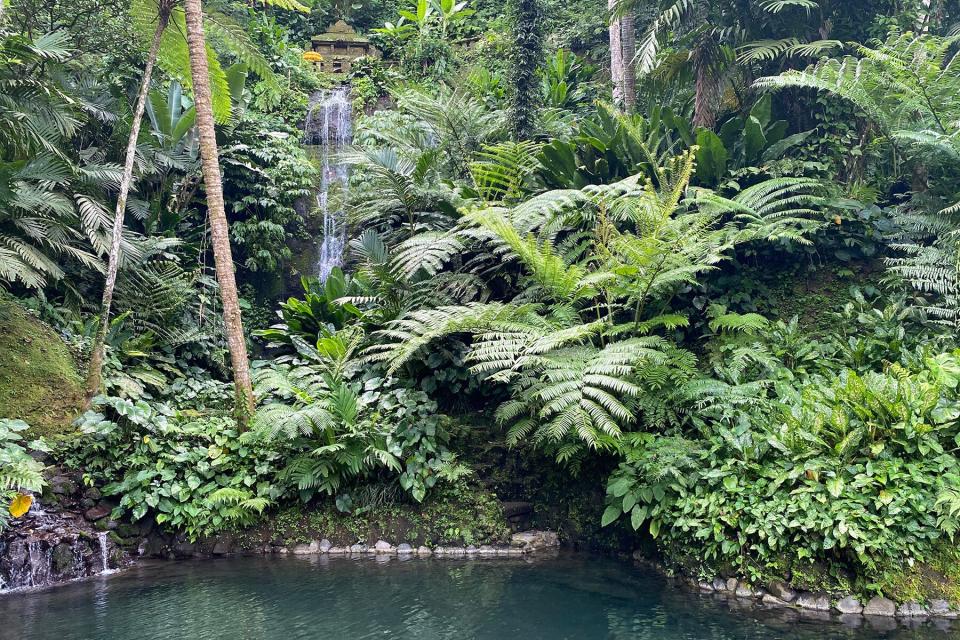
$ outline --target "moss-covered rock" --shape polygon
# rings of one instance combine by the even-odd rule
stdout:
[[[83,396],[82,380],[69,350],[55,331],[15,302],[0,299],[0,418],[20,419],[30,423],[32,435],[45,435],[65,431],[82,408]]]
[[[923,562],[917,562],[910,566],[904,566],[901,572],[893,572],[879,585],[884,594],[898,602],[909,602],[913,601],[925,603],[941,600],[946,601],[954,607],[960,607],[960,550],[952,544],[945,544],[939,548],[937,552]]]
[[[504,544],[510,542],[510,530],[497,497],[477,485],[459,482],[452,485],[438,486],[422,504],[406,502],[382,504],[370,509],[358,509],[349,514],[339,511],[331,500],[322,500],[305,508],[298,505],[269,514],[261,524],[236,533],[233,544],[239,549],[258,549],[271,544],[289,546],[326,538],[339,546],[348,546],[360,541],[372,544],[381,539],[395,544],[406,543],[416,546]]]

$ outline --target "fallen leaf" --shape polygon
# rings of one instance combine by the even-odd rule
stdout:
[[[12,500],[8,508],[10,513],[14,518],[18,518],[26,514],[32,505],[33,497],[29,495],[19,494]]]

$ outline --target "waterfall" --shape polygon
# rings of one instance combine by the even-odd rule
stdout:
[[[104,575],[113,573],[109,566],[109,547],[108,534],[105,532],[100,532],[98,535],[100,549],[101,563],[100,575]]]
[[[350,87],[341,87],[332,90],[318,92],[311,96],[309,107],[304,126],[303,144],[310,149],[317,159],[321,169],[321,176],[315,196],[318,209],[322,216],[322,236],[316,268],[316,274],[323,282],[333,269],[341,265],[347,237],[347,225],[345,207],[349,176],[347,167],[338,159],[338,155],[351,142],[352,134]]]

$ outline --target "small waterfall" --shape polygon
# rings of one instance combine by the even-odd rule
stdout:
[[[50,582],[52,559],[51,548],[37,540],[27,542],[27,561],[20,571],[13,575],[13,583],[28,587],[44,586]]]
[[[94,510],[85,502],[91,494],[83,485],[79,476],[53,475],[50,484],[61,489],[43,503],[35,496],[26,514],[12,520],[0,533],[0,595],[11,590],[42,588],[96,575],[115,573],[128,563],[129,558],[120,547],[111,541],[109,532],[98,530],[98,522],[107,522],[103,513],[104,503],[100,503],[101,509]]]
[[[109,566],[109,545],[108,534],[105,532],[100,532],[98,535],[99,544],[100,548],[101,566],[99,573],[102,575],[110,574],[114,572]]]
[[[32,515],[38,517],[46,516],[46,511],[44,510],[38,497],[34,496],[28,511]]]
[[[304,126],[303,145],[311,149],[321,168],[321,176],[316,195],[317,206],[321,213],[323,222],[322,237],[316,269],[318,278],[323,282],[334,267],[341,266],[347,237],[347,225],[345,207],[349,177],[348,167],[338,160],[338,155],[352,140],[352,111],[349,86],[318,92],[311,96],[310,103]]]

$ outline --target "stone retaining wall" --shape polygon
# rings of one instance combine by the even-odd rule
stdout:
[[[925,605],[918,602],[897,603],[883,596],[876,596],[864,602],[850,594],[833,594],[795,589],[785,581],[775,580],[762,587],[754,586],[741,577],[718,577],[708,581],[688,577],[681,579],[687,584],[703,593],[710,593],[737,601],[741,604],[788,612],[792,611],[823,620],[835,619],[855,627],[866,621],[879,628],[887,628],[886,619],[896,627],[896,621],[910,626],[931,619],[938,625],[949,625],[950,621],[960,619],[960,605],[940,599],[932,600]],[[648,563],[641,554],[635,554],[634,559],[639,562]]]

